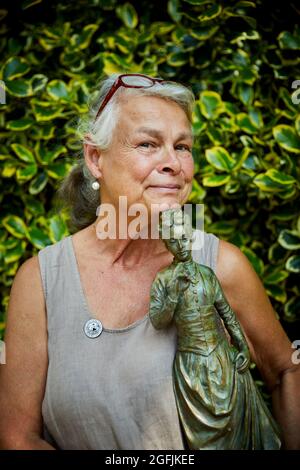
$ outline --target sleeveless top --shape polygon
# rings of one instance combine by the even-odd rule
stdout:
[[[115,329],[104,329],[98,338],[88,338],[84,332],[84,324],[94,316],[89,310],[81,281],[71,235],[62,240],[39,251],[38,256],[46,305],[48,338],[48,369],[42,409],[44,439],[58,449],[107,450],[169,450],[186,448],[178,416],[173,388],[172,375],[173,362],[176,351],[177,336],[174,324],[163,330],[156,330],[151,324],[148,313],[142,318],[125,328]],[[215,236],[195,229],[192,247],[192,256],[195,261],[216,270],[219,239]]]

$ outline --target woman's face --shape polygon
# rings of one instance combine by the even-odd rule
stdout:
[[[112,203],[117,209],[120,196],[126,196],[128,208],[135,203],[140,203],[146,206],[147,210],[151,210],[151,204],[159,204],[166,203],[170,206],[176,204],[184,205],[191,190],[194,168],[192,154],[192,143],[191,126],[184,112],[176,103],[156,97],[148,97],[144,96],[128,97],[122,96],[120,116],[114,132],[112,144],[108,150],[100,153],[99,166],[101,173],[101,203]]]

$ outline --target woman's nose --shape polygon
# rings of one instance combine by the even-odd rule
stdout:
[[[174,149],[166,149],[158,165],[158,171],[162,173],[167,173],[178,174],[181,170],[181,162]]]

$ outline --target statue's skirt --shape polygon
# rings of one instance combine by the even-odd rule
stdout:
[[[185,436],[190,449],[279,449],[281,445],[278,427],[254,382],[249,370],[243,373],[237,371],[233,360],[238,351],[223,338],[211,353],[207,356],[196,351],[187,351],[177,350],[173,368],[173,379],[174,389],[178,411]]]

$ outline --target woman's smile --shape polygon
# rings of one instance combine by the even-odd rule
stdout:
[[[178,185],[151,185],[147,188],[156,191],[158,191],[164,193],[176,193],[182,188]]]

